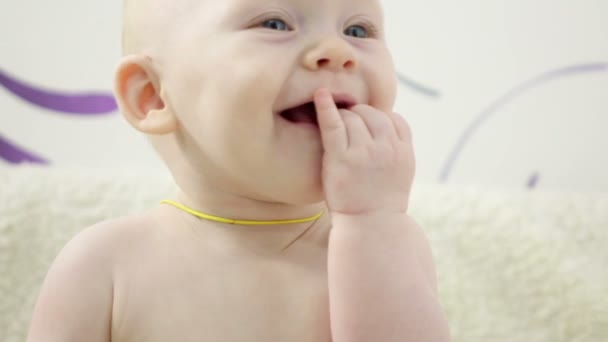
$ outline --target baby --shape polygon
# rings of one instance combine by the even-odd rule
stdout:
[[[125,4],[124,53],[116,74],[115,93],[122,113],[133,127],[146,135],[171,172],[179,190],[175,197],[140,215],[100,223],[81,232],[65,246],[46,276],[32,320],[28,341],[109,341],[336,342],[449,341],[448,327],[438,299],[435,271],[428,242],[407,211],[415,164],[410,131],[405,119],[392,111],[396,94],[396,73],[384,38],[382,9],[379,0],[128,0]]]

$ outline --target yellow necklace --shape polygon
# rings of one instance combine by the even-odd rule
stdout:
[[[311,222],[316,220],[323,215],[323,211],[311,217],[299,219],[287,220],[262,221],[244,220],[238,220],[220,217],[207,214],[197,211],[177,202],[169,200],[165,200],[160,203],[171,205],[188,213],[200,218],[212,221],[230,224],[247,225],[270,225],[291,224]]]

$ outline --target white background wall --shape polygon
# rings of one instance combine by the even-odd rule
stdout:
[[[537,179],[537,188],[585,191],[608,191],[608,22],[608,0],[463,0],[459,1],[417,0],[403,1],[385,0],[389,38],[399,72],[410,80],[433,91],[423,92],[404,83],[401,87],[396,110],[405,115],[413,127],[417,146],[418,181],[493,185],[525,188],[531,179]],[[62,92],[110,91],[114,67],[119,57],[121,1],[73,0],[36,1],[0,1],[0,70],[30,84]],[[56,164],[75,164],[97,167],[134,166],[163,169],[143,138],[135,133],[117,113],[96,117],[67,116],[30,105],[0,86],[0,136]],[[484,118],[477,127],[471,125],[479,118]]]

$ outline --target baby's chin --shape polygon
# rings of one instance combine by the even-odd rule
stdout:
[[[287,199],[285,203],[296,205],[310,205],[319,203],[324,202],[324,195],[322,189],[320,190],[315,189],[311,189],[308,191],[299,193],[294,195]]]
[[[282,186],[278,185],[270,188],[261,188],[255,190],[256,196],[260,201],[279,203],[289,205],[310,205],[320,203],[324,201],[324,193],[320,182],[299,182],[295,181],[293,182],[287,183]]]
[[[282,205],[305,206],[324,202],[324,193],[320,175],[312,175],[305,172],[288,175],[284,172],[275,174],[268,174],[263,177],[255,178],[247,178],[236,181],[224,177],[219,183],[217,180],[213,182],[214,190],[235,196],[265,203],[273,203]]]

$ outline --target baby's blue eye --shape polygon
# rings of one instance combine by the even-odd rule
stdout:
[[[289,31],[289,26],[283,20],[279,19],[271,19],[267,20],[262,23],[262,27],[273,30],[284,31]]]
[[[364,27],[360,25],[355,25],[348,27],[344,32],[345,35],[350,36],[357,38],[368,38],[370,35],[367,29]]]

